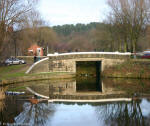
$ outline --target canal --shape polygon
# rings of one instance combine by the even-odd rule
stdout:
[[[0,101],[0,125],[14,125],[37,126],[85,126],[150,126],[150,108],[149,110],[150,102],[150,84],[149,80],[125,79],[114,79],[110,78],[98,80],[94,77],[90,77],[86,76],[79,76],[75,79],[38,81],[22,83],[15,84],[7,86],[3,89],[7,94],[5,99]],[[88,100],[97,99],[105,99],[109,98],[113,99],[118,98],[133,98],[133,101],[104,102],[100,103],[96,102],[92,103],[86,102],[81,103],[75,102],[49,102],[46,100],[33,101],[35,96],[27,89],[27,87],[38,93],[51,98],[60,99]],[[22,92],[22,94],[12,94],[9,92]]]

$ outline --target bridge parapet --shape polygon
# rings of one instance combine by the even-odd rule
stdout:
[[[115,59],[129,59],[131,57],[131,53],[126,53],[110,52],[74,52],[76,53],[71,53],[55,54],[48,54],[50,60],[63,60],[72,59],[87,58],[100,58]]]

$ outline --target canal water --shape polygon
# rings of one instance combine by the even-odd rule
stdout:
[[[10,85],[2,89],[6,92],[10,91],[15,92],[25,92],[24,94],[16,95],[7,94],[5,99],[0,101],[0,125],[8,125],[39,126],[150,126],[150,84],[149,80],[124,79],[104,79],[97,81],[97,79],[93,77],[84,77],[77,77],[77,79],[65,80],[56,80],[38,81],[22,83]],[[69,103],[57,102],[51,103],[45,100],[37,102],[31,101],[33,96],[34,96],[31,92],[27,90],[27,87],[38,93],[52,98],[59,99],[61,98],[66,99],[85,99],[89,100],[103,98],[116,98],[121,97],[134,98],[134,100],[126,102],[116,102],[94,103]]]

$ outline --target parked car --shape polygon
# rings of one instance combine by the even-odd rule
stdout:
[[[10,59],[6,59],[5,62],[6,65],[11,65],[20,64],[24,64],[27,63],[23,60],[22,60],[15,58],[8,58]]]
[[[141,57],[143,58],[150,59],[150,53],[146,53]]]
[[[150,59],[150,51],[148,49],[147,51],[143,51],[143,55],[140,57],[146,59]]]

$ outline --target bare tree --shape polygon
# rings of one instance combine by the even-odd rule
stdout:
[[[112,10],[110,14],[112,18],[111,18],[112,20],[110,21],[114,26],[115,24],[118,30],[117,34],[121,37],[121,41],[123,41],[124,45],[124,51],[127,51],[128,46],[130,46],[130,51],[135,52],[136,52],[137,48],[137,43],[141,35],[142,34],[143,34],[146,27],[149,22],[150,16],[149,11],[150,13],[150,0],[108,0],[108,4]]]
[[[10,28],[14,25],[20,23],[24,20],[24,16],[22,16],[32,10],[34,5],[37,0],[0,0],[0,53],[1,55],[1,51],[4,40],[6,36],[9,31]]]
[[[49,50],[54,51],[56,48],[58,40],[56,33],[54,32],[52,28],[48,27],[46,22],[42,19],[40,15],[36,10],[32,10],[31,12],[26,15],[24,15],[24,22],[21,23],[20,22],[18,27],[19,29],[17,33],[17,46],[19,47],[18,50],[20,55],[27,55],[27,49],[33,44],[37,44],[45,49],[44,52],[45,54],[46,52],[47,47],[49,47]]]

